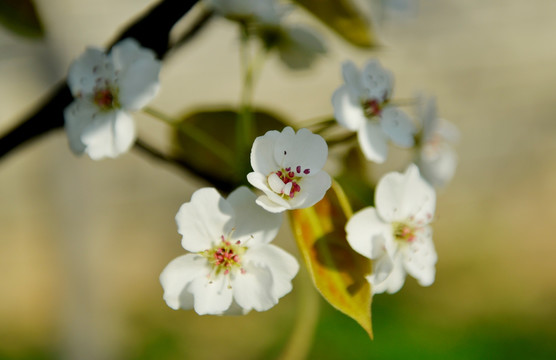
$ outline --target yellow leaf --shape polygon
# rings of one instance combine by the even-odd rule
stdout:
[[[298,246],[315,286],[326,300],[337,309],[357,321],[372,338],[371,311],[371,292],[369,283],[363,277],[371,272],[371,261],[357,253],[347,243],[344,227],[352,212],[349,203],[340,185],[334,182],[332,187],[321,201],[312,207],[290,211],[290,220]]]

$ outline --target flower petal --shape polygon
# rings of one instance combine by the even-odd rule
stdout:
[[[142,46],[133,38],[126,38],[115,45],[112,49],[109,56],[114,65],[114,68],[119,71],[125,71],[137,61],[144,60],[156,61],[155,53],[151,50]]]
[[[114,69],[109,59],[101,49],[97,48],[89,47],[83,54],[72,63],[69,69],[67,80],[70,89],[75,98],[88,95],[92,95],[99,79],[111,81],[109,82],[112,83],[114,79]]]
[[[100,111],[92,114],[92,118],[87,119],[88,123],[83,129],[81,136],[81,141],[86,147],[85,152],[94,160],[98,160],[106,157],[115,158],[128,150],[133,145],[136,136],[135,131],[135,126],[133,120],[129,114],[123,111]]]
[[[433,186],[439,188],[444,187],[454,176],[458,161],[456,153],[448,143],[436,144],[433,152],[429,151],[426,145],[421,149],[420,155],[417,161],[417,164],[423,177]]]
[[[435,276],[435,265],[437,261],[437,256],[432,239],[432,231],[430,227],[426,225],[412,242],[408,243],[403,250],[403,261],[405,269],[411,276],[417,279],[420,285],[425,286],[429,286],[434,282]]]
[[[382,67],[379,61],[375,59],[368,61],[365,65],[362,72],[362,83],[366,91],[366,99],[375,99],[381,103],[392,96],[393,82],[394,82],[392,73],[388,70]]]
[[[274,202],[269,198],[268,193],[267,195],[263,195],[258,197],[256,201],[256,203],[267,211],[274,213],[279,213],[291,208],[290,207],[289,204],[284,205]]]
[[[275,160],[274,153],[275,145],[279,137],[282,136],[280,132],[275,130],[266,132],[265,135],[257,137],[254,142],[251,151],[250,157],[251,165],[254,171],[268,176],[271,172],[279,170],[280,163]]]
[[[331,186],[331,177],[325,171],[321,171],[311,176],[306,176],[301,179],[299,184],[301,189],[301,192],[296,193],[294,197],[288,200],[289,204],[292,209],[300,208],[304,208],[312,206],[321,200],[325,195],[327,191]]]
[[[395,293],[401,289],[405,283],[406,273],[403,266],[401,254],[397,253],[393,258],[389,258],[387,254],[384,256],[376,263],[376,269],[373,263],[373,274],[366,278],[371,284],[371,290],[373,294],[381,293],[385,291],[391,294]]]
[[[350,89],[348,85],[343,85],[335,91],[332,96],[332,103],[334,110],[334,114],[335,118],[341,126],[348,128],[349,130],[356,131],[364,125],[367,120],[364,114],[362,106],[358,103],[357,99],[354,99],[350,94]]]
[[[227,236],[234,227],[230,220],[234,214],[232,207],[214,188],[203,188],[198,190],[193,194],[190,202],[182,204],[175,218],[178,227],[178,231],[182,236],[182,245],[184,249],[193,252],[198,252],[206,250],[210,248],[215,244],[220,243],[222,235]]]
[[[229,278],[226,276],[221,275],[209,278],[205,277],[198,277],[186,287],[186,290],[190,292],[194,295],[194,310],[200,315],[210,314],[215,315],[219,315],[223,313],[231,306],[233,294],[233,290],[229,283]]]
[[[264,311],[269,309],[277,303],[278,299],[272,295],[272,277],[270,271],[265,267],[250,266],[246,265],[244,268],[245,272],[235,274],[233,280],[233,290],[234,300],[243,308],[247,310],[254,309],[258,311]]]
[[[379,216],[375,208],[371,207],[367,207],[356,213],[351,217],[346,225],[347,240],[350,245],[356,252],[370,259],[378,259],[385,254],[385,243],[388,233],[391,233],[391,224],[383,221]]]
[[[81,140],[81,136],[84,130],[93,119],[95,115],[98,111],[98,107],[86,99],[77,99],[64,109],[65,128],[71,150],[77,155],[81,155],[85,151],[86,147]]]
[[[361,149],[366,158],[371,161],[378,163],[383,163],[386,159],[388,151],[387,142],[387,137],[379,124],[373,121],[366,121],[360,129],[358,133],[358,138]]]
[[[380,124],[383,130],[396,145],[407,148],[414,146],[414,135],[416,132],[416,128],[408,115],[396,107],[386,107],[382,112]]]
[[[185,309],[189,309],[193,308],[193,295],[183,289],[196,278],[204,276],[211,272],[207,262],[203,257],[192,254],[188,254],[179,257],[171,261],[162,272],[160,276],[160,281],[164,291],[163,297],[169,307],[175,310],[179,308]]]
[[[342,75],[350,98],[353,103],[359,105],[360,101],[366,96],[364,87],[362,81],[361,74],[354,63],[350,60],[342,62]]]
[[[282,222],[282,214],[274,214],[266,211],[256,204],[256,195],[246,187],[242,186],[233,191],[227,198],[228,203],[230,204],[234,211],[233,225],[235,229],[233,233],[234,239],[247,240],[249,247],[261,243],[267,243],[271,241],[276,237]]]
[[[290,167],[294,169],[298,166],[303,170],[309,169],[311,173],[316,173],[323,167],[327,159],[328,149],[326,142],[320,135],[314,134],[309,129],[300,129],[296,134],[291,127],[286,127],[276,141],[274,148],[274,160],[285,168]]]
[[[378,212],[382,219],[386,221],[405,221],[409,220],[416,224],[423,225],[428,224],[432,219],[435,209],[436,195],[434,189],[420,176],[419,171],[416,165],[411,164],[404,174],[394,172],[386,174],[378,183],[375,194],[375,204]]]
[[[292,290],[292,286],[291,282],[299,270],[299,265],[296,259],[291,255],[282,249],[271,244],[249,248],[243,259],[246,262],[261,267],[267,267],[272,276],[272,296],[277,299],[282,297]]]

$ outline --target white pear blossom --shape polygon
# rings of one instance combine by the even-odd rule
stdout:
[[[345,83],[333,93],[332,100],[336,120],[343,126],[352,131],[357,131],[359,143],[364,154],[368,160],[380,163],[385,161],[388,151],[388,140],[401,147],[408,148],[414,146],[414,136],[416,129],[409,116],[395,106],[390,104],[393,88],[393,76],[391,72],[383,68],[378,60],[374,59],[366,63],[361,73],[352,61],[347,61],[342,64],[342,72]]]
[[[420,102],[419,118],[422,124],[422,130],[418,137],[418,150],[416,162],[420,169],[422,176],[432,185],[439,188],[444,186],[453,178],[457,165],[457,155],[451,144],[458,142],[459,136],[459,131],[453,124],[445,120],[438,118],[436,102],[435,98],[431,97]]]
[[[176,216],[178,231],[182,236],[182,247],[190,252],[171,261],[159,276],[164,292],[163,296],[168,306],[174,309],[193,309],[199,314],[245,314],[251,310],[264,311],[277,304],[278,300],[292,290],[291,281],[300,267],[293,256],[270,243],[277,234],[283,217],[279,214],[269,213],[255,204],[256,195],[244,186],[233,191],[226,200],[213,188],[203,188],[196,191],[189,202],[182,205]]]
[[[135,124],[129,112],[141,109],[155,96],[159,88],[158,77],[161,65],[151,50],[141,47],[134,39],[128,38],[115,45],[108,55],[98,48],[88,48],[85,53],[75,60],[70,67],[68,75],[68,85],[75,99],[64,111],[65,127],[71,150],[76,154],[87,153],[91,158],[96,160],[107,157],[113,158],[125,152],[132,146],[136,137]]]
[[[206,4],[213,9],[219,14],[232,20],[241,22],[246,21],[251,21],[267,12],[269,7],[274,7],[274,0],[205,0]]]
[[[322,199],[331,185],[331,178],[322,168],[326,162],[328,150],[325,140],[320,136],[306,129],[300,129],[297,133],[290,127],[286,127],[280,132],[273,130],[255,139],[251,152],[251,165],[254,171],[247,175],[248,181],[255,187],[265,192],[255,202],[270,212],[281,212],[285,210],[310,207]]]
[[[373,295],[384,292],[395,293],[404,285],[406,273],[417,279],[422,286],[430,286],[434,281],[437,256],[432,239],[432,230],[429,224],[434,216],[436,195],[434,190],[420,175],[417,167],[412,163],[404,174],[394,172],[386,174],[378,183],[375,194],[375,207],[366,207],[352,216],[346,225],[347,239],[351,247],[360,254],[374,261],[372,272],[367,278],[371,285]]]

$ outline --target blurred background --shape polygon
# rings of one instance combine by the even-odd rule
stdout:
[[[556,222],[556,2],[549,0],[424,0],[358,1],[371,12],[382,47],[371,52],[354,48],[305,13],[294,14],[294,18],[316,27],[327,41],[329,50],[309,71],[291,72],[273,55],[265,65],[255,91],[254,103],[296,122],[332,115],[331,94],[342,82],[339,64],[348,58],[360,65],[375,56],[396,76],[395,97],[408,98],[420,90],[437,97],[440,116],[459,126],[462,138],[457,147],[459,163],[454,180],[439,193],[433,236],[439,257],[436,282],[429,288],[422,288],[411,278],[398,294],[375,296],[373,303],[373,342],[357,324],[318,299],[320,315],[309,359],[556,359],[556,235],[552,231]],[[164,303],[158,277],[167,262],[183,253],[174,220],[178,208],[204,183],[133,151],[113,160],[94,162],[86,157],[76,158],[69,150],[65,136],[60,130],[19,149],[0,161],[0,359],[272,359],[279,355],[293,328],[302,295],[303,274],[295,280],[293,291],[271,310],[242,317],[199,317],[192,311],[173,311]],[[123,25],[156,2],[148,0],[35,0],[47,34],[42,40],[29,40],[0,28],[0,131],[6,131],[24,116],[65,76],[69,63],[89,45],[105,46]],[[239,100],[240,78],[237,34],[234,24],[214,19],[195,40],[168,58],[160,76],[162,89],[152,106],[174,116],[198,106],[235,105]],[[156,120],[138,114],[139,134],[163,145],[166,134]],[[296,246],[285,223],[277,243],[296,254]],[[394,151],[392,157],[404,156],[402,151]],[[388,170],[377,166],[377,173]]]

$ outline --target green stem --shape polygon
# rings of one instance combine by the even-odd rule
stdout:
[[[299,283],[297,287],[297,317],[290,337],[279,358],[281,360],[302,360],[307,359],[309,353],[313,342],[314,335],[318,322],[320,302],[319,296],[311,280],[307,270],[303,269],[299,274]]]
[[[141,110],[147,114],[162,121],[181,132],[204,147],[230,166],[234,167],[234,160],[229,149],[209,134],[192,124],[185,122],[181,122],[155,109],[148,107],[146,107]]]

